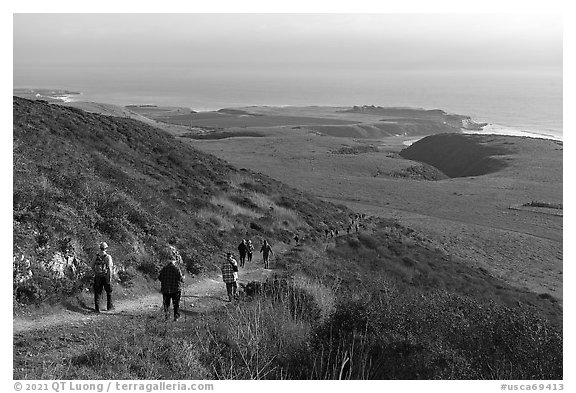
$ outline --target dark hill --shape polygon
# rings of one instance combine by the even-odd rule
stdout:
[[[161,248],[170,243],[178,249],[188,270],[194,273],[211,268],[224,250],[233,250],[243,236],[257,240],[262,237],[275,241],[288,241],[296,231],[304,238],[313,238],[323,232],[324,227],[347,221],[347,212],[264,176],[235,168],[215,157],[199,152],[165,132],[135,120],[91,114],[76,109],[13,97],[13,148],[14,160],[13,209],[14,293],[17,301],[30,302],[50,297],[56,299],[63,293],[73,293],[88,284],[87,266],[99,241],[107,241],[119,269],[119,279],[127,281],[141,272],[154,277],[160,262],[157,256]]]
[[[508,146],[487,143],[492,137],[483,135],[449,134],[441,134],[425,137],[400,152],[401,156],[407,159],[426,163],[435,167],[450,177],[462,177],[483,175],[499,171],[507,166],[506,161],[497,157],[513,153]]]

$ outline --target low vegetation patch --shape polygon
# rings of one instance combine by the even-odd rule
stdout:
[[[545,208],[562,210],[563,208],[562,204],[558,203],[552,203],[537,201],[530,201],[532,202],[525,203],[521,206],[528,207]]]
[[[265,135],[261,133],[253,131],[216,131],[218,132],[196,133],[187,133],[180,136],[180,137],[193,139],[200,140],[217,140],[238,137],[264,137]]]
[[[423,180],[434,181],[448,179],[446,175],[436,168],[430,165],[424,164],[420,165],[416,165],[400,170],[389,173],[389,176],[397,178],[403,178],[413,180]]]
[[[360,145],[356,146],[346,146],[339,149],[331,152],[332,154],[353,155],[365,153],[376,152],[380,151],[379,150],[376,146],[372,145]]]

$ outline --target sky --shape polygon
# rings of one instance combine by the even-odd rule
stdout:
[[[356,67],[374,67],[395,69],[418,68],[501,69],[562,68],[562,20],[560,15],[522,14],[476,14],[13,14],[13,58],[14,74],[21,67],[51,67],[63,65],[159,65],[270,66],[287,67],[330,63]]]

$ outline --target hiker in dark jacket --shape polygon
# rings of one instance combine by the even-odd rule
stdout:
[[[161,283],[161,291],[163,298],[163,306],[166,320],[169,318],[169,313],[170,303],[173,302],[174,321],[177,321],[180,317],[179,308],[182,284],[185,277],[176,264],[177,258],[175,251],[171,248],[168,247],[163,251],[161,256],[163,260],[167,260],[166,265],[161,270],[158,277]]]
[[[94,274],[94,282],[93,284],[94,294],[95,312],[99,313],[100,311],[99,302],[103,289],[106,291],[107,299],[107,310],[109,311],[113,309],[112,298],[112,288],[111,281],[113,270],[113,265],[112,258],[106,251],[108,247],[107,243],[101,242],[99,246],[100,251],[96,256],[93,262],[92,267]]]
[[[245,239],[242,239],[241,243],[239,244],[238,248],[240,259],[240,267],[244,267],[247,251],[247,245]]]
[[[269,256],[270,254],[274,254],[270,245],[267,241],[268,240],[264,240],[263,244],[260,251],[261,252],[263,253],[264,268],[269,270]]]
[[[252,261],[253,253],[254,249],[254,245],[252,243],[250,239],[249,239],[246,246],[247,246],[247,261],[250,262]]]

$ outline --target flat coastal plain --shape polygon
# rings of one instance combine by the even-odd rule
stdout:
[[[222,158],[239,167],[262,173],[336,204],[344,204],[357,211],[377,216],[393,218],[432,239],[437,247],[457,256],[471,266],[479,267],[512,285],[562,301],[563,258],[562,251],[562,142],[542,139],[509,136],[448,134],[452,130],[442,128],[428,111],[386,115],[384,108],[363,107],[347,113],[345,108],[307,107],[302,108],[249,107],[203,115],[197,119],[191,114],[187,119],[191,132],[180,134],[194,147]],[[477,175],[465,176],[446,176],[442,170],[416,160],[406,159],[399,154],[409,142],[431,133],[435,134],[412,145],[411,149],[427,140],[426,150],[440,156],[446,156],[455,168],[476,165]],[[378,128],[383,121],[402,125],[395,134],[384,128]],[[471,156],[475,150],[487,152],[480,155],[475,163],[467,163],[463,155]],[[458,147],[463,142],[473,151]],[[180,117],[172,122],[183,124]],[[169,116],[161,120],[170,122]]]

